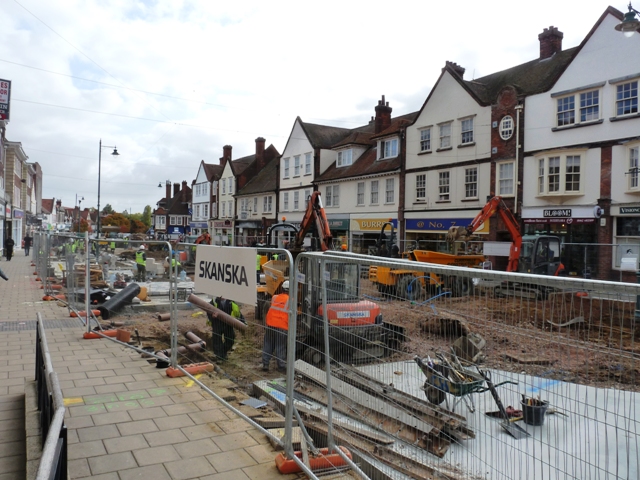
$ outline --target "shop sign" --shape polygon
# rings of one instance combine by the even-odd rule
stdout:
[[[555,217],[551,218],[548,217],[544,218],[524,218],[523,221],[526,224],[546,224],[544,223],[553,224],[586,224],[595,223],[596,218],[582,218],[560,217]]]
[[[349,228],[349,220],[345,219],[328,219],[329,226],[331,230],[348,230]]]
[[[523,222],[527,224],[539,223],[543,223],[555,224],[560,223],[573,224],[586,224],[593,223],[602,216],[603,212],[602,207],[597,206],[574,206],[571,208],[524,208],[522,212]]]
[[[0,218],[5,218],[6,213],[6,208],[3,204],[0,208]]]
[[[543,216],[546,218],[569,217],[573,216],[572,215],[572,210],[570,209],[547,209],[543,210]]]
[[[434,219],[406,219],[406,230],[433,231],[448,231],[450,227],[459,226],[468,226],[474,220],[471,218],[455,218],[451,219],[443,218],[438,218]],[[476,230],[475,234],[486,233],[489,231],[489,222],[485,222]]]
[[[0,79],[0,120],[10,120],[10,107],[11,85],[11,81],[7,80]]]
[[[640,214],[640,206],[636,207],[620,207],[620,214]]]
[[[192,228],[207,228],[208,226],[207,222],[190,222],[189,225]]]
[[[379,232],[384,224],[390,222],[394,228],[397,228],[397,219],[381,218],[364,218],[360,219],[352,219],[352,230],[367,231],[375,231]]]
[[[7,218],[11,218],[11,209],[10,205],[6,205],[5,208],[5,215]]]
[[[14,209],[13,212],[13,218],[15,219],[19,219],[24,218],[24,211],[23,211],[19,209]]]
[[[222,221],[214,221],[213,224],[214,228],[228,228],[232,227],[232,222],[229,220],[226,220]]]

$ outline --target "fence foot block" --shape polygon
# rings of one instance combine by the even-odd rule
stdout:
[[[192,375],[198,374],[206,372],[211,372],[215,369],[212,363],[206,362],[201,362],[203,363],[189,364],[181,367],[187,372]],[[183,376],[185,375],[180,369],[169,367],[166,371],[167,376],[173,378]]]
[[[97,333],[93,332],[86,332],[82,335],[84,339],[98,339],[103,337]],[[105,336],[112,337],[116,337],[117,335],[117,330],[105,330],[100,333]]]
[[[327,455],[329,448],[320,449],[320,455],[316,457],[309,457],[309,464],[312,471],[315,470],[326,469],[334,467],[344,467],[346,464],[345,460],[338,454],[334,453]],[[275,459],[276,466],[281,474],[287,474],[299,472],[302,470],[294,460],[286,458],[283,453],[279,453]],[[352,459],[352,456],[349,450],[344,447],[339,447],[348,458]],[[301,458],[303,454],[300,452],[295,452],[296,457]]]

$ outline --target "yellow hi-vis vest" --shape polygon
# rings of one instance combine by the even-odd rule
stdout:
[[[144,257],[145,253],[141,251],[137,251],[139,252],[136,252],[136,263],[141,265],[145,265],[146,263]]]

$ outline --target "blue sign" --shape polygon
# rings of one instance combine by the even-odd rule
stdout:
[[[450,227],[457,226],[467,226],[474,220],[471,218],[465,218],[443,219],[406,219],[406,230],[436,231],[447,231]]]

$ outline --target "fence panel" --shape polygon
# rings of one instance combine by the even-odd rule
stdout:
[[[296,332],[296,348],[288,367],[295,369],[294,396],[298,410],[314,438],[323,437],[328,446],[345,445],[359,461],[385,471],[398,470],[412,476],[425,474],[440,478],[638,478],[640,397],[638,393],[638,356],[636,306],[640,285],[499,272],[334,252],[301,254],[296,261],[297,287],[292,287],[297,316],[288,333]],[[363,266],[371,268],[368,279],[358,275]],[[503,419],[496,397],[505,408]]]

